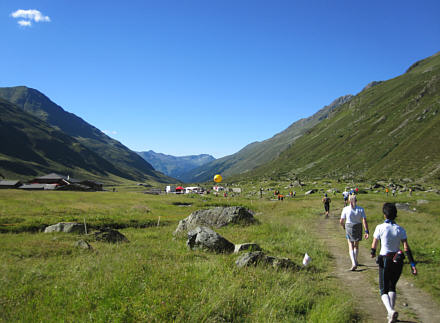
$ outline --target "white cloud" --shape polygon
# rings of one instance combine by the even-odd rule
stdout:
[[[106,134],[107,135],[114,135],[118,134],[118,132],[113,130],[103,130],[102,132]]]
[[[29,26],[33,25],[32,24],[32,22],[30,21],[23,20],[19,20],[18,23],[19,25],[24,27]]]
[[[31,26],[33,21],[36,22],[50,22],[51,20],[49,16],[44,16],[40,11],[33,9],[26,10],[20,9],[10,14],[14,18],[21,18],[23,19],[17,21],[20,26],[27,27]]]

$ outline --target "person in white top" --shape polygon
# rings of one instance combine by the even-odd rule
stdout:
[[[343,193],[342,193],[344,201],[344,206],[347,206],[348,204],[349,193],[346,188]]]
[[[398,317],[398,312],[394,310],[396,298],[396,285],[400,277],[402,270],[404,257],[400,247],[401,242],[411,264],[412,272],[415,276],[417,273],[415,262],[408,244],[407,237],[405,229],[395,223],[395,219],[397,216],[397,210],[394,203],[385,203],[383,206],[383,213],[385,218],[385,222],[377,226],[374,232],[371,250],[371,258],[375,257],[378,240],[381,242],[381,247],[377,262],[379,266],[379,283],[381,298],[388,312],[388,322],[396,322]]]
[[[356,271],[358,264],[357,260],[359,252],[359,243],[362,239],[362,223],[365,229],[365,239],[368,239],[369,235],[368,226],[364,209],[356,205],[357,201],[356,195],[353,194],[349,196],[350,205],[344,207],[341,214],[340,223],[345,230],[349,248],[349,254],[352,264],[351,271]]]

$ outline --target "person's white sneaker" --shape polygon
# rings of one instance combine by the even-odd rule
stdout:
[[[393,311],[389,314],[388,315],[388,323],[392,323],[397,322],[398,314],[398,312],[397,311]]]

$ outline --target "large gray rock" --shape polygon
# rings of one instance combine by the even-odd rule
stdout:
[[[305,195],[308,195],[316,193],[318,190],[314,189],[312,189],[310,190],[306,192],[305,191]]]
[[[71,222],[62,222],[46,227],[44,231],[45,233],[58,232],[75,233],[84,234],[85,232],[84,224]]]
[[[261,251],[252,252],[246,253],[240,256],[236,261],[236,265],[240,268],[247,266],[251,266],[251,265],[255,266],[259,264],[277,269],[288,269],[297,270],[301,268],[301,267],[297,265],[291,260],[287,258],[281,257],[267,256]]]
[[[235,245],[211,229],[206,227],[198,227],[188,232],[188,236],[187,245],[190,249],[195,250],[205,250],[214,252],[219,253],[233,253]]]
[[[192,213],[186,218],[180,221],[177,228],[173,234],[185,234],[198,226],[204,226],[212,228],[217,228],[225,226],[231,223],[238,224],[251,224],[257,222],[250,211],[243,207],[231,206],[233,207],[217,207],[209,209],[198,210]]]
[[[112,243],[129,242],[129,240],[122,234],[119,231],[111,229],[102,229],[94,233],[95,241],[99,241]]]

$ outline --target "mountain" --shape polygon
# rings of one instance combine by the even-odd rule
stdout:
[[[335,100],[330,104],[324,107],[310,117],[301,119],[295,122],[286,129],[269,139],[259,142],[255,142],[248,145],[235,154],[220,158],[202,166],[189,171],[181,175],[182,180],[189,182],[204,182],[212,179],[214,175],[218,173],[225,177],[227,177],[249,171],[272,160],[291,145],[299,138],[315,125],[328,118],[343,104],[350,101],[353,97],[352,95],[346,95]]]
[[[112,175],[122,177],[122,173],[110,163],[72,137],[54,128],[40,119],[24,111],[12,103],[0,98],[0,173],[7,178],[13,178],[32,177],[43,173],[58,172],[71,175],[97,179]]]
[[[123,177],[132,180],[144,180],[149,179],[161,182],[170,180],[155,170],[151,165],[135,153],[117,141],[109,137],[99,130],[74,114],[68,112],[53,102],[47,97],[39,91],[23,86],[16,87],[0,88],[0,97],[15,104],[27,112],[39,118],[59,130],[74,138],[84,146],[93,151],[115,166]]]
[[[183,175],[194,168],[202,166],[216,159],[212,155],[205,154],[184,156],[178,157],[161,153],[157,153],[151,150],[148,151],[137,152],[140,156],[148,162],[157,170],[171,177],[176,178],[180,180],[185,181]]]
[[[329,178],[377,179],[388,178],[420,180],[431,182],[440,182],[440,52],[414,64],[402,75],[366,88],[338,109],[332,117],[322,121],[296,141],[276,159],[246,174],[246,178],[254,177],[291,178],[295,176],[310,178],[324,177]]]

